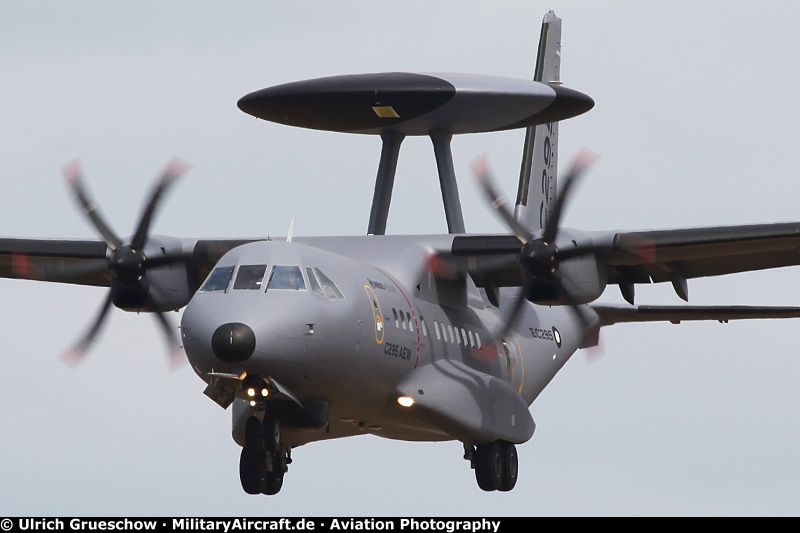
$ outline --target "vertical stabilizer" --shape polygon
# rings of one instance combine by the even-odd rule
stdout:
[[[555,203],[557,189],[556,185],[558,133],[558,121],[547,124],[527,128],[526,133],[515,213],[516,219],[529,229],[535,231],[544,227],[550,210]],[[544,16],[541,31],[534,80],[546,83],[560,84],[561,40],[561,20],[552,10]]]

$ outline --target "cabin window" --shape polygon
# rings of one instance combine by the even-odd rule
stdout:
[[[200,292],[226,291],[233,275],[234,267],[232,266],[227,266],[225,267],[218,267],[213,270],[201,288]]]
[[[243,265],[239,267],[233,287],[234,290],[256,290],[261,288],[265,276],[267,265],[262,264],[260,265]]]
[[[305,284],[299,266],[276,265],[273,269],[268,284],[267,289],[292,290],[306,290]]]
[[[414,330],[414,324],[410,313],[406,313],[406,315],[408,323],[408,329],[413,332]]]
[[[395,326],[398,330],[400,326],[399,316],[398,318],[397,310],[394,308],[392,308],[392,311],[394,319]]]
[[[455,338],[452,326],[449,324],[447,324],[447,329],[450,340],[451,343],[455,343]]]
[[[482,345],[479,333],[476,332],[475,335],[477,346],[480,350],[482,347]]]
[[[462,341],[464,346],[468,346],[468,338],[466,332],[464,328],[461,328],[461,333]]]
[[[435,319],[434,322],[434,329],[436,334],[437,340],[441,340],[441,336],[440,331],[439,324]]]
[[[427,337],[428,335],[426,323],[424,319],[424,317],[420,317],[421,327],[423,336]]]
[[[403,312],[402,310],[400,311],[399,312],[401,325],[403,330],[405,330],[407,325],[406,316]]]
[[[470,347],[475,347],[475,343],[473,335],[473,333],[470,329],[468,332],[469,338]]]

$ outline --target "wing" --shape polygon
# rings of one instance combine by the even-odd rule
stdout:
[[[796,318],[800,317],[800,307],[727,306],[637,306],[633,307],[612,305],[602,305],[594,304],[590,307],[596,312],[600,320],[600,325],[605,326],[628,322],[663,322],[667,321],[678,324],[684,321],[706,321],[713,320],[725,323],[731,320],[752,319],[769,319]]]
[[[800,223],[770,224],[625,232],[581,233],[578,238],[568,232],[566,239],[594,253],[599,264],[606,268],[606,283],[620,285],[623,295],[633,304],[633,285],[645,283],[671,282],[680,296],[688,300],[687,279],[800,265]],[[455,236],[450,252],[437,255],[437,260],[458,272],[468,272],[479,287],[521,286],[522,282],[518,263],[521,247],[519,240],[513,235]],[[569,242],[564,242],[560,248],[569,248]]]
[[[0,238],[0,278],[22,279],[107,287],[111,284],[107,268],[107,243],[98,240],[29,239],[15,238]],[[190,250],[186,263],[187,277],[190,281],[190,292],[194,292],[223,254],[235,247],[258,239],[219,240],[207,239],[178,239],[172,245],[176,249],[164,251],[172,253],[180,253]]]
[[[252,240],[213,240],[179,239],[160,236],[149,236],[143,243],[143,249],[118,247],[113,251],[108,247],[119,243],[116,236],[109,242],[94,240],[23,239],[0,238],[0,277],[95,286],[111,287],[96,316],[84,334],[62,357],[69,364],[75,364],[81,360],[98,335],[112,305],[126,310],[152,312],[167,342],[170,366],[174,366],[184,361],[178,348],[180,341],[164,312],[179,309],[187,304],[217,262],[228,250]],[[128,258],[133,257],[134,274],[119,261],[120,249]]]
[[[102,241],[76,240],[46,240],[3,238],[0,242],[0,277],[7,278],[62,282],[95,286],[109,286],[108,272],[92,271],[94,266],[101,266],[105,263],[107,245]],[[66,272],[74,274],[67,277]]]
[[[609,250],[604,256],[609,268],[608,282],[630,287],[637,283],[672,282],[681,298],[688,300],[686,285],[687,279],[775,268],[800,264],[800,223],[771,224],[617,233]],[[637,257],[627,251],[642,243],[651,249],[652,257]]]

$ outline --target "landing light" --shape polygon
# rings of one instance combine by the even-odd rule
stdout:
[[[250,397],[254,397],[256,393],[256,389],[251,387],[247,389],[247,395]]]
[[[406,396],[402,396],[397,399],[398,404],[404,407],[410,407],[415,403],[413,398]]]
[[[267,397],[269,393],[269,390],[266,388],[262,388],[261,391],[261,396],[263,397]]]

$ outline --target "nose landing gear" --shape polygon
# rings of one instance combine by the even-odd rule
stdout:
[[[509,491],[513,489],[517,481],[518,473],[518,457],[515,444],[500,440],[475,446],[465,444],[465,459],[470,460],[472,467],[475,471],[476,480],[479,487],[485,491]]]
[[[291,461],[291,448],[281,442],[280,422],[277,417],[264,412],[263,421],[254,415],[247,419],[245,430],[245,446],[242,450],[240,457],[239,471],[241,484],[244,491],[249,494],[262,494],[273,495],[278,493],[282,488],[284,475]]]

